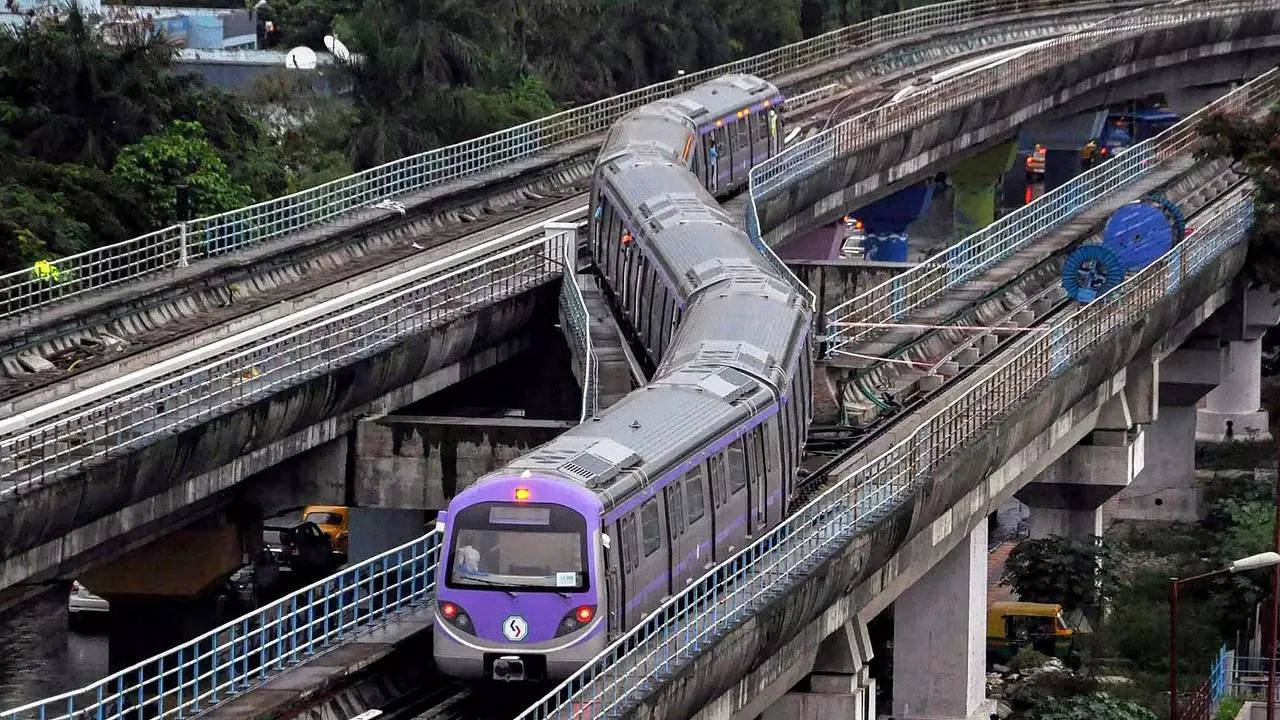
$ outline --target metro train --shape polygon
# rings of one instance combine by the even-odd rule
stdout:
[[[439,520],[445,534],[437,576],[434,656],[440,671],[459,678],[516,681],[564,678],[715,564],[731,556],[785,517],[811,416],[810,308],[806,299],[772,268],[720,208],[712,192],[743,181],[750,166],[777,151],[778,130],[761,138],[751,117],[780,110],[781,97],[770,83],[747,76],[728,76],[633,111],[611,128],[592,179],[590,235],[596,262],[656,367],[652,381],[600,414],[458,493]],[[710,176],[706,153],[711,134],[723,138],[721,166]]]

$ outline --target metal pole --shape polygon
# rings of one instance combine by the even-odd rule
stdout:
[[[1275,720],[1276,680],[1276,657],[1277,619],[1280,608],[1280,565],[1272,567],[1272,585],[1271,590],[1270,617],[1268,623],[1268,643],[1269,661],[1267,692],[1267,720]],[[1276,549],[1280,552],[1280,473],[1277,473],[1275,491],[1275,531],[1274,544]]]
[[[1178,720],[1177,656],[1177,641],[1176,628],[1178,612],[1178,579],[1172,578],[1170,586],[1170,661],[1169,682],[1170,698],[1169,702],[1170,714],[1170,720]]]

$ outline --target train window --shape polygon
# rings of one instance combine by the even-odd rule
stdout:
[[[678,480],[672,482],[666,489],[669,518],[668,525],[672,536],[678,536],[684,532],[684,515],[681,485]]]
[[[728,476],[728,480],[732,493],[736,494],[746,486],[748,479],[747,474],[746,457],[743,444],[744,440],[740,438],[731,443],[726,449]]]
[[[764,140],[768,138],[769,134],[769,121],[767,112],[752,116],[753,127],[757,130],[755,137],[759,140]]]
[[[655,552],[661,545],[661,528],[657,498],[652,498],[641,506],[641,531],[644,556],[648,556]]]
[[[683,480],[688,521],[690,525],[702,518],[705,512],[705,505],[703,485],[703,467],[699,465],[688,472]]]
[[[450,528],[455,554],[449,558],[447,584],[454,588],[492,586],[511,590],[548,591],[586,590],[587,584],[587,528],[584,516],[565,506],[539,503],[519,505],[501,502],[482,502],[467,507],[450,517]]]

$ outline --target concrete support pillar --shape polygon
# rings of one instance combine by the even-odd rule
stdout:
[[[864,258],[868,260],[895,262],[905,262],[909,260],[907,226],[928,211],[933,192],[933,181],[925,181],[903,189],[862,208],[852,214],[864,223],[865,235],[863,242]]]
[[[797,688],[807,686],[807,690],[793,690],[771,705],[761,716],[762,720],[826,720],[833,718],[852,720],[875,720],[875,681],[871,678],[867,663],[872,659],[872,649],[865,625],[859,621],[849,621],[826,639],[819,648],[812,673]]]
[[[1261,288],[1247,289],[1242,285],[1237,287],[1234,298],[1211,318],[1222,347],[1220,384],[1205,396],[1204,407],[1199,410],[1197,421],[1197,439],[1203,441],[1266,439],[1270,436],[1267,414],[1261,407],[1261,337],[1280,321],[1280,296]],[[1231,431],[1228,437],[1228,422]]]
[[[1124,394],[1117,394],[1099,413],[1098,427],[1017,493],[1016,497],[1030,508],[1029,525],[1030,537],[1036,539],[1054,535],[1080,539],[1103,535],[1102,509],[1105,502],[1126,488],[1143,469],[1145,462],[1145,433],[1140,426],[1131,429],[1106,429],[1106,425],[1128,424],[1131,420]]]
[[[986,718],[989,712],[985,698],[985,670],[987,525],[984,521],[918,581],[894,602],[893,715],[896,720],[966,720],[970,718]]]
[[[1045,191],[1050,191],[1073,179],[1081,170],[1081,149],[1091,140],[1099,137],[1106,118],[1106,110],[1100,110],[1031,124],[1028,130],[1036,142],[1046,148],[1044,179]]]
[[[1221,377],[1221,352],[1216,339],[1191,342],[1162,359],[1155,373],[1158,407],[1154,421],[1146,429],[1146,448],[1144,468],[1127,488],[1106,504],[1104,511],[1110,518],[1173,521],[1195,521],[1200,516],[1201,492],[1195,480],[1194,458],[1198,402],[1219,384]]]
[[[1046,192],[1051,191],[1065,184],[1078,175],[1081,169],[1081,161],[1080,148],[1047,148],[1045,155],[1045,174],[1044,183]]]
[[[1199,410],[1197,416],[1197,437],[1208,440],[1264,438],[1268,436],[1268,421],[1266,412],[1261,409],[1261,365],[1262,343],[1260,338],[1226,343],[1224,352],[1221,383],[1205,396],[1205,407]],[[1232,431],[1228,437],[1228,422]]]
[[[996,185],[1012,166],[1017,146],[1015,142],[1008,141],[960,161],[950,172],[955,196],[955,209],[953,229],[953,238],[958,241],[987,226],[995,220]]]
[[[114,672],[183,642],[250,608],[234,606],[237,600],[221,592],[224,580],[256,554],[260,546],[262,533],[260,524],[247,518],[216,516],[199,521],[83,574],[79,580],[84,586],[110,603],[108,622],[109,643],[108,662],[110,671]]]

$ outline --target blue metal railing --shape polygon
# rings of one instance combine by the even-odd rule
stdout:
[[[219,627],[191,641],[111,675],[90,685],[10,710],[0,711],[0,720],[149,720],[192,717],[249,691],[277,675],[335,647],[357,635],[430,603],[433,596],[442,533],[436,531],[352,566]]]

